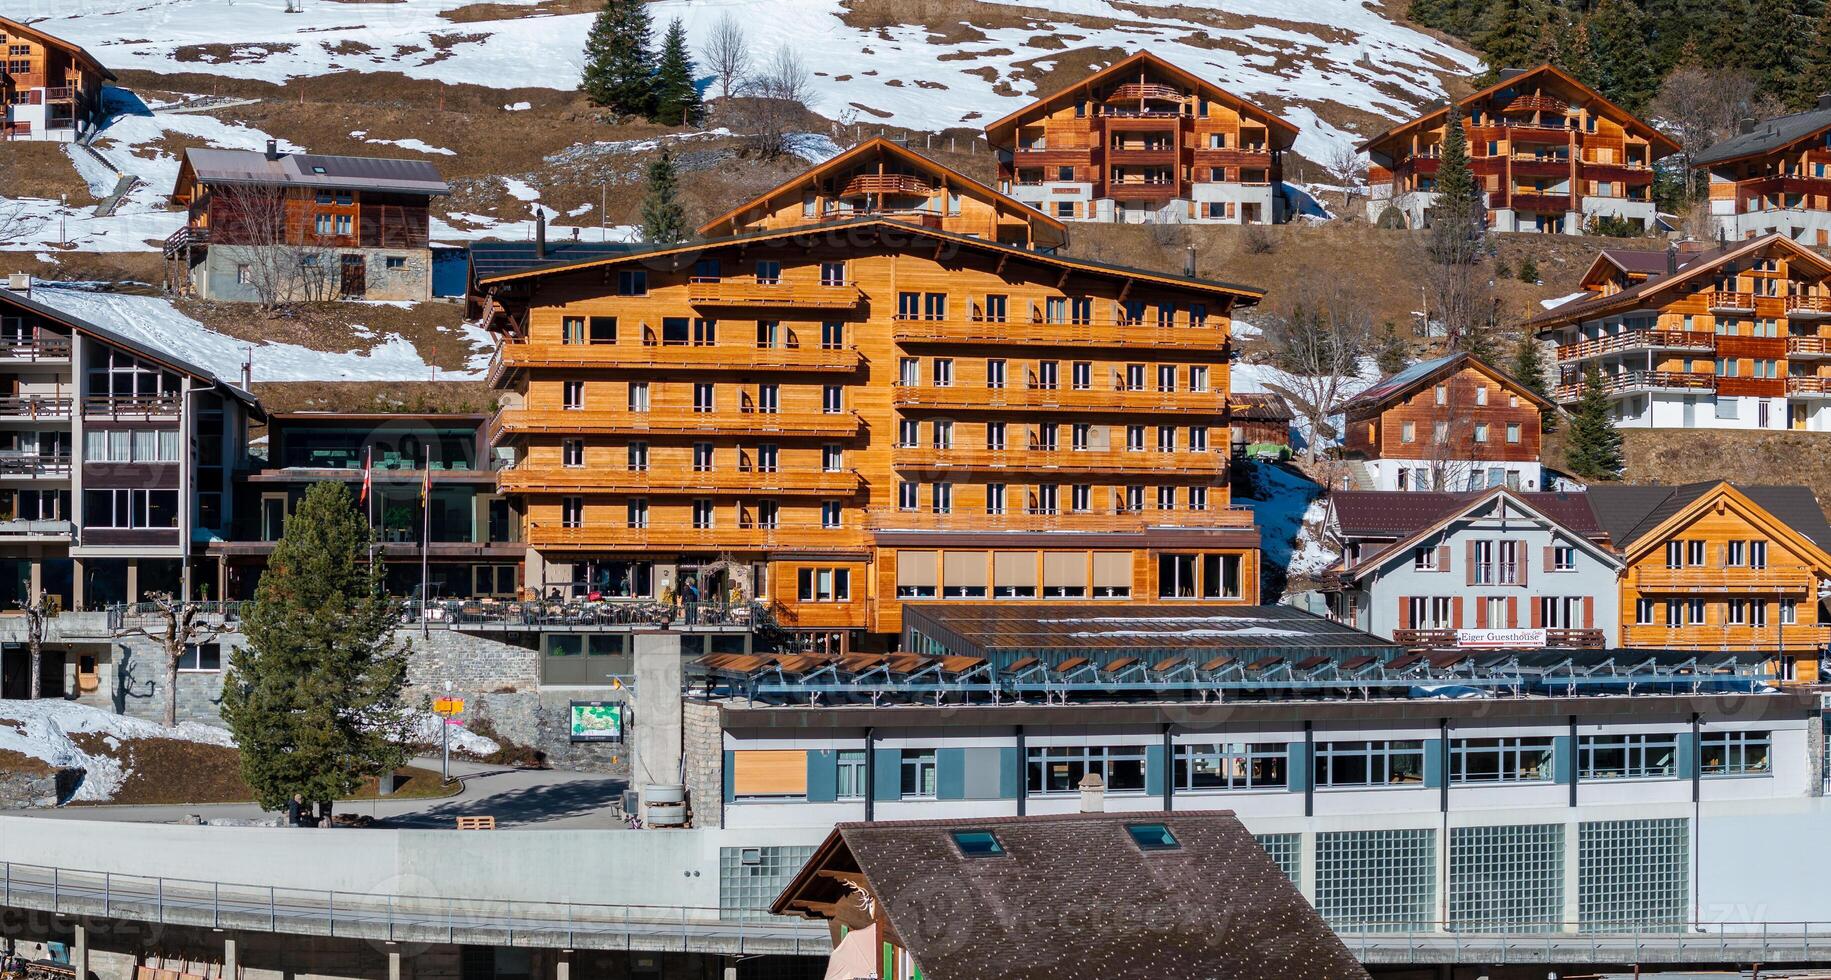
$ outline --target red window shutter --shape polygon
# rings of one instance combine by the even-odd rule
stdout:
[[[1463,614],[1463,607],[1464,601],[1462,596],[1455,596],[1452,601],[1452,628],[1461,629],[1464,623]]]
[[[1595,600],[1593,596],[1585,596],[1583,599],[1583,627],[1587,629],[1594,628],[1594,606]]]
[[[1517,628],[1519,623],[1518,614],[1518,597],[1512,596],[1507,598],[1507,628]]]
[[[1444,572],[1450,571],[1451,567],[1451,549],[1447,544],[1438,547],[1438,570]]]
[[[1475,585],[1475,563],[1476,543],[1472,540],[1465,543],[1465,574],[1466,584],[1471,586]]]
[[[1524,540],[1519,540],[1515,547],[1517,570],[1517,584],[1523,586],[1528,583],[1529,574],[1529,543]]]
[[[1542,571],[1549,572],[1555,570],[1555,547],[1548,546],[1543,549],[1543,558]]]
[[[1475,602],[1475,628],[1482,629],[1488,628],[1490,624],[1487,621],[1487,603],[1478,597]]]
[[[1401,596],[1398,599],[1398,628],[1407,630],[1413,628],[1410,616],[1409,597]]]
[[[1543,603],[1535,598],[1530,604],[1530,628],[1537,629],[1544,627],[1543,607]]]

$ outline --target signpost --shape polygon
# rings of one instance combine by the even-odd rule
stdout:
[[[441,783],[449,782],[449,728],[456,723],[454,717],[463,713],[466,705],[462,698],[440,697],[434,701],[433,708],[435,714],[441,717]]]

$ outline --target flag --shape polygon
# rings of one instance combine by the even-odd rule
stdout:
[[[359,501],[366,506],[370,496],[372,481],[371,475],[373,449],[371,445],[366,451],[362,485]]]
[[[431,449],[430,444],[427,448],[425,464],[423,471],[421,502],[423,509],[429,504],[431,485],[431,470],[430,463]]]

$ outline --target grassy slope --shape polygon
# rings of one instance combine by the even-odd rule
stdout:
[[[88,753],[115,756],[129,769],[129,776],[110,803],[120,805],[200,804],[246,802],[254,795],[239,773],[239,754],[232,748],[173,739],[139,739],[120,743],[111,749],[105,736],[95,733],[72,735],[72,740]],[[456,794],[458,785],[440,786],[438,773],[412,766],[398,770],[404,779],[393,796],[399,798],[435,798]],[[365,778],[361,787],[349,799],[376,799],[378,787],[374,778]]]

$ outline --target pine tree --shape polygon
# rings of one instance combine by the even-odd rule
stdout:
[[[279,809],[297,792],[309,802],[330,802],[355,792],[363,777],[391,771],[407,759],[401,740],[407,720],[402,697],[407,665],[407,648],[391,641],[399,610],[383,593],[383,565],[368,559],[372,533],[343,482],[314,483],[284,527],[243,622],[247,644],[235,653],[224,686],[221,712],[240,749],[242,774],[265,809]]]
[[[1797,40],[1807,28],[1795,14],[1790,0],[1755,0],[1747,5],[1744,23],[1744,60],[1737,63],[1747,66],[1756,76],[1761,94],[1789,101],[1795,96],[1798,82]]]
[[[1526,69],[1535,65],[1534,54],[1538,47],[1547,13],[1540,0],[1497,0],[1489,9],[1484,30],[1477,41],[1492,74],[1510,68]]]
[[[1660,80],[1655,74],[1647,56],[1649,38],[1645,20],[1634,0],[1598,0],[1588,22],[1588,31],[1602,94],[1634,113],[1641,112],[1657,92]]]
[[[1517,277],[1519,281],[1526,283],[1537,283],[1539,279],[1539,271],[1533,258],[1529,255],[1522,258],[1517,269]]]
[[[1382,326],[1381,331],[1376,340],[1375,362],[1383,376],[1390,376],[1404,370],[1410,363],[1410,348],[1399,335],[1396,324],[1388,319]]]
[[[1436,198],[1431,208],[1431,228],[1430,251],[1434,260],[1442,264],[1466,264],[1474,261],[1480,252],[1480,230],[1485,220],[1485,211],[1471,166],[1460,107],[1453,102],[1449,106],[1435,185]]]
[[[586,63],[582,78],[582,88],[591,101],[620,115],[648,115],[654,103],[655,68],[648,14],[643,0],[606,0],[605,7],[593,22],[586,39]]]
[[[685,240],[687,233],[684,211],[678,196],[677,171],[668,151],[664,151],[647,169],[648,186],[641,208],[642,235],[645,242],[657,244],[675,244]]]
[[[1521,386],[1543,398],[1549,397],[1542,351],[1537,340],[1529,330],[1522,330],[1515,346],[1511,367],[1511,373]],[[1544,431],[1553,431],[1556,418],[1554,411],[1541,412],[1541,426]]]
[[[1622,439],[1614,424],[1611,404],[1604,390],[1600,369],[1592,363],[1585,376],[1583,391],[1571,417],[1567,460],[1573,474],[1586,479],[1600,480],[1617,478],[1623,466]]]
[[[680,18],[675,18],[670,24],[666,33],[655,77],[655,111],[652,121],[667,125],[698,125],[703,116],[704,106],[696,81],[696,68],[689,51],[686,32]]]
[[[1813,107],[1821,96],[1831,93],[1831,2],[1827,2],[1813,24],[1811,39],[1799,56],[1798,81],[1792,102],[1795,107],[1805,110]]]

